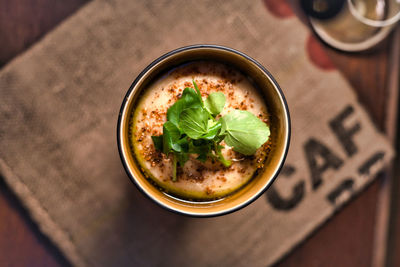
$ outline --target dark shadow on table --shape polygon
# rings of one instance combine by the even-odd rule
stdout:
[[[55,262],[62,266],[72,266],[67,260],[60,250],[54,245],[50,239],[41,232],[38,226],[31,218],[28,212],[17,197],[10,189],[4,181],[3,177],[0,176],[0,194],[4,199],[7,206],[16,211],[17,215],[22,218],[23,227],[18,226],[19,229],[28,228],[29,232],[33,233],[34,237],[39,244],[44,248],[42,249],[51,253],[45,253],[48,255],[46,258],[53,258]],[[27,244],[25,245],[26,236],[23,240],[18,241],[12,240],[11,244],[13,249],[17,250],[19,254],[23,257],[27,254],[25,250],[29,250],[31,245]],[[44,267],[48,264],[54,266],[50,259],[50,261],[40,257],[34,258],[39,260],[44,259],[42,262],[32,262],[31,259],[27,259],[32,265],[30,266],[40,266]],[[15,267],[25,261],[23,259],[19,263],[14,261]],[[18,248],[14,246],[19,244],[23,242],[23,246]],[[36,249],[34,253],[38,250]],[[6,257],[8,256],[2,255]]]

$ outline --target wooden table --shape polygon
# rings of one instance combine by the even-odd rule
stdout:
[[[329,221],[279,263],[278,266],[371,266],[375,251],[374,240],[378,213],[376,208],[383,181],[384,174]],[[356,91],[360,101],[365,107],[378,127],[389,135],[393,135],[396,124],[391,115],[398,107],[393,105],[393,99],[387,96],[394,86],[389,77],[398,76],[391,67],[395,41],[393,35],[374,51],[366,54],[349,54],[337,51],[319,43],[313,44],[315,49],[323,49],[336,66],[350,82]],[[64,266],[69,264],[59,250],[40,232],[38,228],[31,220],[19,201],[0,179],[0,266]],[[87,2],[87,0],[56,1],[52,0],[0,0],[0,67],[27,48],[78,8]],[[394,218],[390,227],[391,235],[389,252],[400,250],[400,226],[400,218]],[[395,253],[389,253],[388,261],[395,266],[400,266],[400,256]],[[392,208],[400,210],[400,204]],[[393,183],[397,187],[397,180]]]

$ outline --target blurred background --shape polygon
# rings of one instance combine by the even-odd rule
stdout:
[[[331,25],[325,25],[326,20],[337,15],[336,11],[326,12],[326,7],[342,1],[303,1],[263,0],[263,6],[278,17],[297,16],[311,31],[306,45],[309,58],[322,69],[328,70],[334,68],[341,72],[351,85],[376,126],[390,139],[394,147],[399,151],[398,136],[398,120],[399,60],[400,42],[399,27],[393,24],[387,34],[374,44],[361,46],[359,51],[344,51],[358,49],[341,45],[350,40],[334,34],[345,31],[346,27],[337,30]],[[331,219],[280,261],[276,266],[400,266],[400,210],[398,157],[370,186],[347,205]],[[0,0],[0,70],[16,57],[28,49],[75,12],[86,4],[88,0]],[[0,179],[0,266],[66,266],[71,265],[57,247],[42,234],[27,212],[2,179]],[[323,37],[321,31],[330,32],[334,32],[331,36],[342,41],[334,47],[335,43],[328,44],[330,39]]]

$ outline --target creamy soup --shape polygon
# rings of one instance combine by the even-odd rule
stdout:
[[[268,153],[271,140],[266,143],[252,156],[246,156],[239,154],[222,142],[225,147],[222,151],[225,158],[232,161],[232,165],[226,168],[219,162],[215,162],[209,159],[204,163],[196,160],[196,155],[192,155],[183,167],[179,167],[177,173],[177,181],[172,181],[172,160],[171,155],[168,157],[155,149],[151,135],[161,135],[166,118],[167,109],[179,99],[185,87],[193,87],[192,79],[196,82],[201,92],[203,100],[212,92],[223,92],[226,97],[226,103],[224,109],[218,117],[222,116],[235,109],[246,110],[252,113],[269,125],[269,119],[266,105],[261,95],[248,79],[237,70],[216,62],[193,62],[174,69],[151,84],[140,97],[131,118],[130,143],[136,158],[144,174],[163,190],[180,198],[195,200],[205,200],[216,199],[226,196],[244,186],[256,173],[258,169],[263,167],[263,163]]]

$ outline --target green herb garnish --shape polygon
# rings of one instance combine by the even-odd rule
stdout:
[[[224,140],[227,145],[234,147],[235,151],[237,151],[245,155],[251,155],[255,153],[257,149],[263,145],[268,139],[270,134],[269,127],[257,117],[253,114],[247,111],[239,110],[234,110],[220,119],[222,126],[220,134],[225,136]]]
[[[226,99],[224,94],[221,92],[213,92],[215,93],[211,93],[207,98],[205,102],[205,107],[209,113],[215,116],[219,114],[223,109],[225,104]]]
[[[189,158],[189,154],[198,154],[197,160],[204,162],[209,158],[220,161],[224,166],[228,167],[231,165],[231,161],[225,159],[222,154],[223,146],[219,144],[224,140],[227,145],[233,147],[234,150],[245,155],[251,155],[268,140],[270,134],[269,127],[253,114],[247,111],[239,110],[235,110],[217,120],[216,116],[221,113],[225,105],[226,99],[224,94],[220,92],[211,93],[203,103],[200,91],[195,81],[193,80],[194,89],[189,87],[185,88],[180,99],[171,106],[167,111],[167,121],[163,126],[163,135],[159,136],[152,136],[152,138],[155,148],[166,155],[173,154],[173,173],[172,182],[177,180],[176,173],[177,165],[183,167]]]

